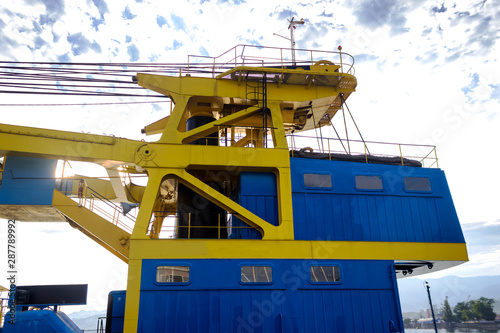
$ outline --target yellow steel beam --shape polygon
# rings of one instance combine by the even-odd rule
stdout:
[[[149,125],[145,126],[142,132],[147,135],[160,134],[161,134],[166,126],[167,122],[168,122],[169,116],[167,116]]]
[[[242,66],[235,67],[227,71],[216,76],[216,79],[221,79],[236,72],[242,71],[247,72],[266,73],[283,74],[310,75],[334,76],[341,77],[353,77],[355,76],[345,73],[335,72],[340,66],[320,66],[311,66],[311,70],[282,68],[264,67]],[[331,71],[325,71],[325,69],[330,69],[331,67]]]
[[[111,182],[108,180],[92,178],[85,176],[75,175],[72,177],[63,178],[59,181],[64,182],[63,188],[70,190],[63,193],[67,196],[75,196],[75,197],[79,195],[79,184],[81,179],[84,179],[86,184],[105,198],[109,200],[116,199],[116,195],[113,189]],[[71,186],[66,186],[67,182],[71,182]],[[56,183],[56,188],[58,188],[58,183]],[[90,192],[86,195],[90,196]]]
[[[256,170],[264,171],[281,167],[289,167],[289,149],[267,148],[222,147],[215,146],[185,145],[148,143],[144,143],[137,151],[137,155],[134,162],[139,166],[147,168],[184,168],[191,167],[200,169],[202,167],[206,169],[215,168],[222,170],[229,168],[233,170],[238,169],[247,171]],[[285,136],[281,139],[285,140]]]
[[[77,228],[123,261],[128,263],[129,253],[129,245],[130,234],[124,230],[115,225],[84,207],[80,207],[77,203],[60,192],[54,189],[52,205],[71,220],[75,222]]]
[[[148,89],[161,93],[170,97],[177,103],[175,95],[196,96],[205,96],[228,97],[247,99],[246,85],[238,85],[238,81],[229,79],[215,80],[210,78],[190,77],[177,77],[138,73],[138,84]],[[313,86],[309,89],[305,89],[305,86],[282,83],[280,88],[276,83],[267,83],[267,90],[268,101],[294,101],[303,102],[326,97],[330,97],[339,93],[355,92],[355,87],[344,88],[328,86]],[[283,85],[287,85],[287,89],[283,89]]]
[[[140,290],[142,267],[142,259],[131,259],[128,264],[128,275],[126,296],[125,303],[124,326],[124,333],[136,333],[137,331],[139,311],[140,297]],[[137,246],[141,246],[138,243]]]
[[[160,239],[153,242],[135,241],[130,252],[131,259],[143,258],[152,259],[191,259],[195,258],[204,259],[314,259],[318,260],[325,259],[352,260],[405,260],[428,261],[451,261],[464,262],[469,260],[465,243],[430,243],[408,242],[376,242],[354,241],[313,241],[263,240],[259,241],[242,239],[234,240],[210,240],[192,239],[188,240],[166,239]]]
[[[144,142],[132,140],[99,135],[52,130],[28,127],[0,124],[0,156],[12,154],[33,157],[38,157],[55,159],[85,161],[97,163],[105,165],[108,164],[117,165],[116,161],[123,163],[133,163],[135,150]]]
[[[182,142],[184,144],[186,144],[201,138],[205,137],[214,132],[218,131],[220,127],[233,125],[254,115],[261,110],[253,107],[232,114],[219,119],[214,121],[181,134]]]
[[[156,168],[149,168],[148,171],[148,183],[144,191],[141,203],[132,234],[132,239],[149,239],[148,235],[148,229],[152,216],[160,188],[162,182],[165,175],[164,169]]]

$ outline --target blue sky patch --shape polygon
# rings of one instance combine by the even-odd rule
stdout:
[[[494,99],[500,102],[500,84],[491,84],[489,85],[492,89],[490,96],[490,99]]]
[[[127,47],[127,53],[129,56],[130,61],[133,62],[137,61],[139,58],[139,49],[134,45],[136,44],[132,44]]]
[[[67,40],[71,45],[71,50],[73,55],[77,56],[86,53],[91,50],[97,53],[101,53],[101,48],[98,43],[94,41],[92,42],[85,37],[81,32],[70,35],[68,35]]]
[[[201,55],[205,56],[209,56],[209,54],[207,50],[202,46],[200,46],[199,51]]]
[[[165,17],[158,15],[156,18],[157,25],[161,28],[162,27],[165,25],[167,25],[168,28],[169,26]]]
[[[125,10],[122,13],[122,17],[127,20],[130,20],[136,17],[138,15],[133,14],[130,10],[129,6],[126,6]]]
[[[66,54],[60,55],[57,57],[58,62],[71,62],[71,58],[68,53],[64,53]]]
[[[173,49],[176,50],[180,47],[182,46],[182,42],[177,41],[179,40],[174,40],[173,43]]]
[[[461,89],[466,96],[479,85],[479,74],[477,73],[475,73],[471,75],[472,79],[471,78],[471,83],[465,87],[464,87]]]
[[[173,23],[175,31],[176,30],[181,30],[186,32],[186,25],[182,17],[180,17],[172,13],[171,14],[171,19]]]

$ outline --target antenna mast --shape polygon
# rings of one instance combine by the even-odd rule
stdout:
[[[294,20],[294,17],[288,20],[289,24],[288,28],[290,31],[290,38],[280,35],[276,33],[272,34],[281,37],[285,39],[290,40],[291,43],[292,61],[293,64],[296,65],[295,58],[295,44],[294,29],[296,29],[296,25],[302,25],[305,23],[303,19],[298,20]]]
[[[303,19],[298,20],[294,20],[294,17],[292,17],[290,21],[289,19],[289,24],[288,28],[290,31],[291,50],[292,54],[292,62],[295,66],[296,63],[295,58],[295,45],[294,30],[296,29],[296,25],[300,24],[301,25],[305,24]]]

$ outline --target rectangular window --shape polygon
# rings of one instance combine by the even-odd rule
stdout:
[[[331,188],[332,186],[331,174],[322,174],[308,173],[304,173],[304,186],[306,187],[321,188]]]
[[[268,266],[241,266],[241,282],[246,283],[268,283],[272,282],[272,267]]]
[[[311,266],[311,282],[317,283],[332,282],[340,282],[341,279],[340,274],[340,268],[337,266]]]
[[[357,189],[370,190],[383,190],[382,176],[374,176],[356,175],[355,178],[356,187]]]
[[[430,179],[425,177],[405,177],[404,180],[404,185],[406,190],[409,191],[415,191],[430,192],[431,190]]]
[[[158,266],[157,268],[156,281],[159,283],[184,283],[189,282],[189,266]]]

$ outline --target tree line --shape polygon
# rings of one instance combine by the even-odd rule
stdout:
[[[443,306],[443,315],[442,319],[446,322],[464,322],[484,320],[493,321],[496,317],[496,313],[493,311],[495,300],[490,298],[482,297],[476,300],[469,300],[464,302],[460,302],[456,304],[452,311],[452,309],[448,301],[448,297],[446,297]]]

